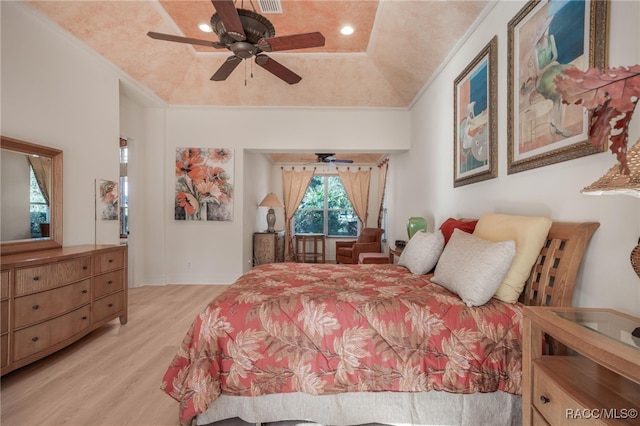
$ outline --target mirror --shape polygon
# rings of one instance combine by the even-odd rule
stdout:
[[[0,254],[4,254],[25,252],[60,247],[62,243],[62,151],[57,149],[30,143],[3,136],[0,142],[1,178],[0,203],[1,211]],[[32,199],[32,186],[37,196]]]

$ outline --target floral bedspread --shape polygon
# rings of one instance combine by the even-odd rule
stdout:
[[[185,423],[204,410],[221,394],[248,396],[288,392],[303,392],[316,395],[360,391],[395,391],[414,392],[435,390],[462,393],[503,391],[515,394],[521,394],[521,304],[510,305],[492,298],[485,306],[469,308],[455,295],[429,280],[432,275],[412,275],[406,268],[395,265],[355,265],[274,263],[254,268],[214,299],[192,324],[178,352],[164,375],[161,389],[180,402],[180,421]]]

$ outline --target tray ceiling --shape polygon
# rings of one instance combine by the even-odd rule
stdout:
[[[34,8],[119,68],[132,79],[171,105],[251,106],[376,107],[408,108],[490,1],[474,0],[459,1],[395,0],[376,1],[358,0],[309,0],[281,1],[283,13],[263,14],[274,24],[277,36],[316,31],[322,32],[326,39],[325,47],[272,53],[268,55],[303,77],[301,83],[289,85],[253,63],[253,59],[243,61],[225,82],[210,81],[211,76],[230,55],[230,51],[150,39],[145,33],[152,31],[214,41],[218,39],[214,33],[202,33],[196,26],[202,22],[208,22],[215,11],[210,0],[50,1],[27,1]],[[235,5],[262,13],[257,2],[239,1]],[[342,36],[339,31],[343,25],[351,25],[356,29],[352,36]]]

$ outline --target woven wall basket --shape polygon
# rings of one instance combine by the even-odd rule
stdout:
[[[631,252],[631,253],[630,257],[632,266],[635,272],[638,276],[640,279],[640,241],[639,239],[639,243]]]

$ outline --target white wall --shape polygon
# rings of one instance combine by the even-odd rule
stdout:
[[[117,180],[119,175],[118,134],[119,121],[118,112],[118,79],[101,61],[86,53],[85,49],[17,2],[0,2],[1,14],[1,87],[2,135],[63,150],[63,212],[63,241],[65,245],[93,244],[95,239],[95,210],[94,187],[95,179]],[[120,235],[114,234],[113,240],[101,243],[117,243]]]
[[[390,163],[389,175],[390,201],[390,239],[406,238],[405,222],[408,217],[418,215],[426,217],[433,230],[448,217],[479,217],[484,211],[529,215],[542,215],[563,221],[598,221],[600,225],[588,247],[575,292],[574,305],[611,307],[635,314],[640,314],[640,281],[630,266],[629,254],[640,238],[640,199],[623,196],[595,197],[580,194],[580,190],[596,180],[615,164],[615,157],[609,153],[603,153],[510,175],[506,174],[507,166],[507,23],[523,7],[523,2],[504,1],[498,3],[434,82],[428,88],[412,110],[412,147],[409,153],[394,156]],[[497,33],[498,41],[498,178],[453,189],[453,83],[458,75]],[[609,62],[611,66],[640,64],[640,2],[613,1],[611,5]],[[640,137],[640,112],[636,111],[631,127],[630,145]],[[407,190],[413,182],[415,190]]]
[[[396,151],[409,148],[409,112],[400,110],[300,109],[239,109],[168,107],[166,111],[164,158],[160,163],[150,159],[145,163],[145,167],[167,171],[164,176],[165,196],[162,207],[154,200],[158,212],[163,211],[165,236],[164,272],[166,283],[230,283],[247,270],[251,257],[250,240],[254,231],[261,230],[262,219],[256,215],[267,215],[256,207],[267,192],[272,191],[282,198],[281,176],[278,170],[270,170],[262,155],[256,153],[267,149],[280,150],[320,149]],[[235,149],[235,170],[234,183],[235,193],[233,222],[194,222],[173,220],[174,159],[176,147],[221,147]],[[277,227],[283,227],[283,211],[279,209]]]

